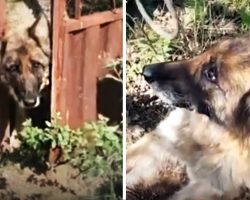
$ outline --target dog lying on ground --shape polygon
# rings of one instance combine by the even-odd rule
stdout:
[[[153,133],[147,134],[127,150],[127,186],[131,188],[140,183],[149,184],[154,181],[155,175],[161,166],[168,158],[169,154],[174,155],[184,163],[187,167],[187,172],[190,180],[188,184],[170,198],[176,200],[202,200],[231,199],[238,196],[241,185],[242,186],[250,187],[250,90],[250,33],[239,38],[224,40],[216,44],[202,54],[188,60],[171,63],[161,63],[144,66],[143,73],[146,80],[151,86],[155,92],[163,101],[174,104],[192,104],[194,108],[194,112],[183,108],[177,108],[173,111],[161,122]]]

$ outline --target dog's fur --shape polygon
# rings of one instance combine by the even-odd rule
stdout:
[[[158,170],[170,154],[174,155],[185,163],[187,167],[187,172],[190,180],[189,184],[174,195],[171,199],[180,200],[202,200],[231,199],[237,196],[241,186],[245,186],[250,187],[250,105],[250,34],[243,37],[221,41],[213,46],[201,55],[189,60],[172,63],[162,63],[145,66],[143,73],[146,79],[150,84],[158,96],[165,101],[175,104],[192,104],[196,111],[191,111],[184,108],[178,108],[171,112],[169,116],[159,124],[154,132],[145,136],[127,150],[127,186],[132,187],[139,183],[143,182],[149,184],[154,181]]]
[[[40,105],[41,92],[49,83],[50,56],[51,52],[50,47],[50,26],[45,17],[42,14],[35,18],[29,26],[15,29],[11,20],[9,20],[9,26],[5,36],[1,39],[0,44],[0,92],[2,97],[0,103],[0,117],[1,121],[0,128],[0,142],[2,142],[3,138],[7,138],[20,130],[21,126],[27,115],[26,115],[30,110]]]

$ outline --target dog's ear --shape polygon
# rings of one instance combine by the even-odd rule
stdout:
[[[241,98],[238,104],[238,105],[235,110],[234,115],[234,126],[236,126],[240,130],[242,134],[248,134],[250,131],[250,90],[244,94]]]
[[[51,42],[50,38],[52,38],[51,31],[51,26],[49,21],[45,15],[41,14],[36,18],[36,19],[32,25],[27,29],[27,32],[30,38],[32,38],[42,50],[45,55],[49,57],[50,57],[51,49]]]

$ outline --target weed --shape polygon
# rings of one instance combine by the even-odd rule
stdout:
[[[31,120],[27,120],[24,124],[24,127],[19,137],[21,144],[21,146],[13,152],[2,155],[2,162],[10,161],[19,163],[23,167],[28,166],[32,167],[36,170],[46,170],[57,165],[68,163],[78,170],[78,175],[85,179],[93,177],[102,177],[103,182],[107,182],[108,186],[106,191],[112,198],[110,199],[116,199],[116,186],[122,182],[122,135],[119,126],[107,126],[108,120],[103,118],[96,122],[86,123],[84,127],[76,130],[71,129],[67,126],[63,126],[59,125],[58,120],[52,120],[52,122],[46,122],[47,126],[44,130],[33,126],[32,127]]]

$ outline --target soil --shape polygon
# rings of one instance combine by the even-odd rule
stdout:
[[[105,199],[101,196],[94,196],[97,189],[102,187],[102,181],[98,178],[94,178],[86,180],[83,179],[79,176],[77,176],[77,171],[69,165],[65,164],[64,165],[60,165],[43,173],[39,174],[26,167],[26,168],[21,169],[18,164],[9,165],[0,168],[0,199],[3,200],[69,200],[78,200],[85,199],[83,200],[100,199]]]

